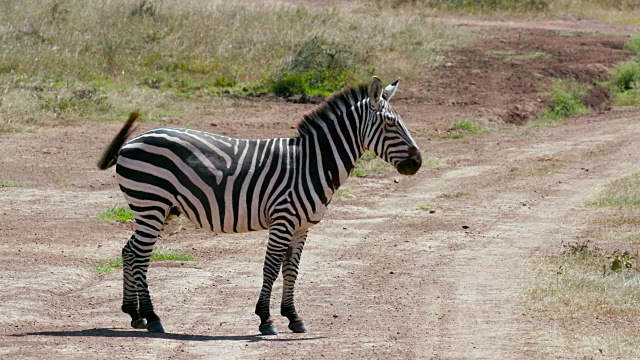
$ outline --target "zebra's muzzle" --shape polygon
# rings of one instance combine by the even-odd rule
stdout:
[[[417,147],[411,147],[408,152],[409,156],[408,158],[399,162],[396,168],[400,174],[405,175],[414,175],[420,168],[422,164],[422,159],[421,154]]]

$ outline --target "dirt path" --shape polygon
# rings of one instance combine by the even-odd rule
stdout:
[[[23,187],[0,187],[0,358],[35,358],[98,359],[115,357],[137,359],[286,359],[290,358],[449,359],[515,359],[564,357],[545,341],[558,330],[532,320],[522,296],[534,281],[527,262],[537,255],[561,251],[562,243],[576,239],[588,210],[583,204],[594,197],[600,187],[615,178],[640,170],[640,110],[603,113],[579,117],[551,129],[523,127],[458,140],[418,137],[422,149],[440,159],[439,167],[423,170],[414,178],[388,173],[349,180],[353,198],[334,202],[324,221],[312,229],[303,257],[296,304],[312,332],[302,335],[288,334],[284,319],[277,319],[282,334],[276,337],[257,337],[257,317],[252,313],[260,286],[266,233],[217,236],[190,228],[165,237],[159,244],[196,255],[197,262],[153,263],[149,278],[156,306],[168,333],[155,336],[128,328],[128,318],[120,312],[121,271],[101,276],[92,269],[100,260],[116,258],[131,231],[130,225],[99,222],[94,216],[112,205],[124,203],[111,173],[95,170],[95,159],[120,125],[89,124],[74,128],[55,128],[40,132],[0,136],[0,178],[23,182]],[[413,130],[443,125],[466,109],[463,103],[434,101],[436,112],[416,94],[404,94],[397,102]],[[220,132],[232,132],[239,127],[248,131],[258,124],[265,125],[254,133],[285,134],[292,131],[288,122],[267,123],[261,115],[298,114],[306,109],[298,105],[276,103],[254,108],[248,126],[234,124],[248,109],[232,109],[215,120]],[[500,80],[490,85],[496,88],[470,101],[470,112],[510,101],[505,95],[498,100]],[[204,128],[212,119],[189,119],[191,125]],[[277,284],[272,308],[277,312],[281,287]],[[505,60],[500,75],[513,66]],[[532,38],[541,39],[539,31]]]

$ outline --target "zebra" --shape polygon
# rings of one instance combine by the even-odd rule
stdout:
[[[290,138],[243,139],[189,129],[173,128],[160,128],[148,131],[128,141],[138,114],[133,112],[126,123],[107,148],[97,165],[102,171],[116,164],[116,179],[135,218],[135,231],[122,249],[123,267],[123,294],[122,311],[131,315],[131,327],[163,334],[164,328],[154,309],[146,280],[150,256],[159,235],[169,217],[182,214],[199,227],[218,233],[237,233],[268,229],[269,236],[263,268],[263,282],[255,310],[260,319],[259,332],[265,335],[277,335],[278,331],[270,314],[270,297],[273,284],[281,271],[283,279],[281,315],[289,319],[289,329],[297,334],[309,331],[294,307],[294,287],[298,274],[299,264],[309,228],[321,220],[335,192],[345,181],[365,150],[371,151],[395,167],[401,175],[414,175],[422,165],[421,153],[399,115],[388,103],[398,88],[399,79],[384,88],[380,79],[375,76],[370,83],[344,89],[334,94],[304,117],[297,125],[298,136]]]

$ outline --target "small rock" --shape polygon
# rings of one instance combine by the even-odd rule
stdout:
[[[465,225],[463,225],[462,228],[465,229],[469,229],[469,226]]]
[[[429,210],[429,214],[430,213],[432,214],[436,212],[436,210],[431,209],[433,210]]]
[[[340,316],[337,314],[333,314],[333,318],[337,318]]]

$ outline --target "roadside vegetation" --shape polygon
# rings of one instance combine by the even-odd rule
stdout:
[[[619,64],[610,71],[610,80],[608,84],[614,94],[614,105],[622,107],[636,107],[640,106],[640,65],[635,58],[626,62]]]
[[[157,246],[153,251],[150,257],[150,262],[173,261],[193,261],[196,259],[193,255],[179,251],[163,246]],[[100,261],[100,265],[93,268],[100,275],[108,274],[123,266],[123,261],[121,257],[113,259]]]
[[[581,237],[574,242],[565,244],[560,254],[541,259],[537,265],[539,284],[528,292],[528,302],[534,316],[548,322],[552,322],[558,330],[546,335],[551,343],[565,349],[566,353],[548,355],[576,357],[603,356],[617,358],[640,358],[640,350],[637,345],[640,328],[636,320],[640,314],[640,268],[638,262],[640,238],[640,172],[611,182],[597,199],[587,204],[593,211],[593,216]]]
[[[563,120],[567,117],[574,115],[587,113],[590,110],[583,104],[582,100],[591,86],[581,83],[574,79],[569,79],[558,79],[554,81],[549,91],[548,105],[532,123],[533,126],[547,126],[552,124],[559,120]]]

